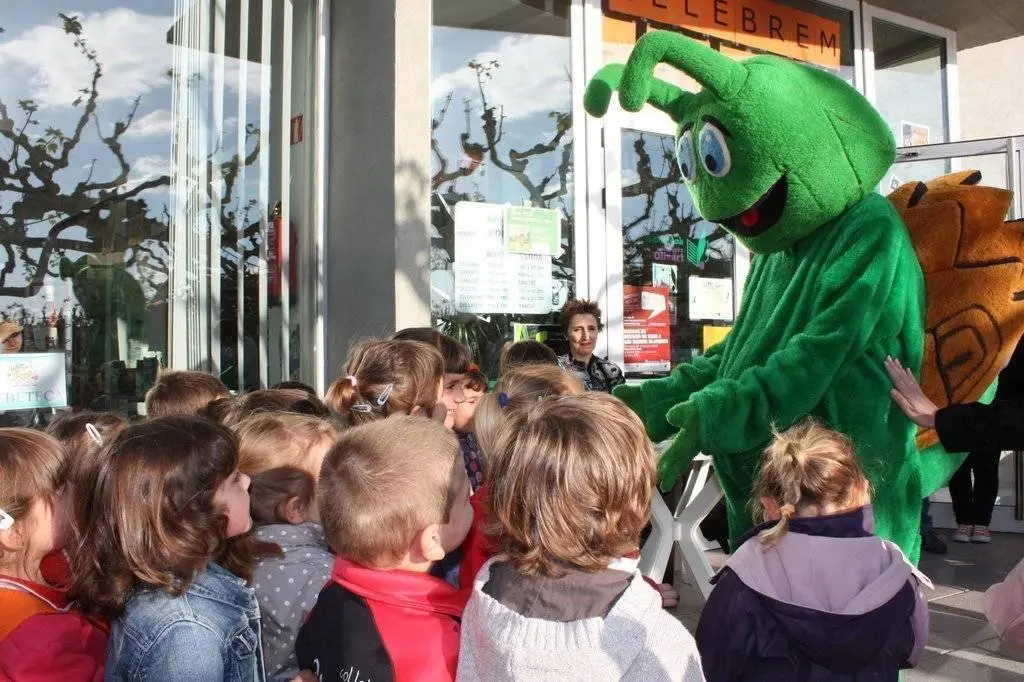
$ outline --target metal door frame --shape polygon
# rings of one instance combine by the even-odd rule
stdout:
[[[1021,152],[1024,147],[1024,136],[1007,137],[944,143],[901,148],[897,149],[896,163],[950,159],[953,172],[962,169],[958,162],[962,157],[1004,154],[1006,158],[1006,175],[1008,187],[1014,193],[1010,216],[1012,220],[1024,217],[1024,194],[1022,190],[1022,159]]]

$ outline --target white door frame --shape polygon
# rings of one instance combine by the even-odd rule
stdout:
[[[624,298],[622,217],[621,138],[623,130],[629,129],[669,136],[675,136],[675,125],[667,115],[650,107],[636,113],[630,113],[622,110],[615,101],[604,118],[604,139],[605,193],[604,229],[600,231],[601,236],[603,261],[597,266],[603,269],[605,276],[594,283],[599,286],[591,288],[591,293],[597,296],[605,316],[605,331],[602,338],[603,350],[612,362],[624,367]]]

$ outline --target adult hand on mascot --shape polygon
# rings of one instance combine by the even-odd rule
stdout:
[[[672,443],[659,459],[658,464],[659,485],[663,491],[671,490],[677,481],[690,466],[692,461],[699,451],[699,414],[695,404],[691,402],[686,402],[675,406],[669,410],[666,416],[667,421],[680,429]]]
[[[894,387],[889,394],[906,415],[917,425],[930,428],[935,426],[935,415],[938,410],[937,405],[927,397],[911,371],[902,366],[899,360],[887,356],[884,365],[891,379]]]
[[[644,401],[640,384],[621,384],[612,390],[613,395],[624,402],[628,407],[638,415],[640,419],[646,423],[646,417],[644,407]]]

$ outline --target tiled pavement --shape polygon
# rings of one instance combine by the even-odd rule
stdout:
[[[926,652],[917,668],[905,674],[903,679],[912,682],[954,681],[961,682],[1019,682],[1024,679],[1024,655],[1009,653],[1001,650],[998,638],[985,620],[981,607],[982,594],[990,585],[1003,579],[1010,569],[1024,558],[1024,535],[995,534],[990,545],[953,543],[942,530],[939,531],[950,547],[947,555],[923,555],[920,569],[933,581],[935,587],[929,596],[931,611],[931,630]],[[703,602],[696,591],[677,581],[681,601],[675,615],[694,633]],[[721,552],[709,552],[709,558],[713,566],[719,566],[725,560]]]

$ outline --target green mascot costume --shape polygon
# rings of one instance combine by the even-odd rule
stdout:
[[[894,204],[874,191],[895,158],[895,143],[887,123],[857,91],[830,73],[773,56],[757,56],[739,63],[681,34],[657,30],[640,38],[626,65],[606,65],[588,85],[584,104],[591,115],[604,116],[616,89],[623,109],[637,112],[649,103],[677,122],[676,154],[681,174],[703,218],[723,225],[754,254],[740,310],[729,336],[693,362],[676,368],[669,377],[615,390],[642,417],[653,440],[676,437],[658,465],[662,487],[671,487],[699,451],[711,456],[726,499],[731,539],[735,540],[752,525],[748,504],[762,453],[772,434],[812,415],[851,437],[872,484],[877,533],[895,542],[916,562],[920,547],[921,499],[951,474],[963,456],[917,452],[916,428],[889,398],[891,384],[882,363],[890,355],[917,372],[922,366],[926,341],[925,280],[915,245]],[[657,64],[666,63],[693,77],[702,87],[693,94],[652,76]]]

